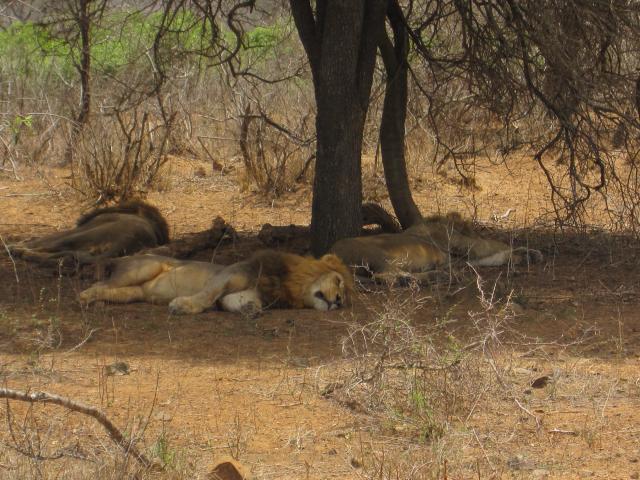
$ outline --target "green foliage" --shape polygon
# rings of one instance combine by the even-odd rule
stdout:
[[[107,16],[101,25],[92,30],[92,40],[91,57],[94,71],[98,74],[115,75],[125,66],[136,62],[141,58],[152,43],[154,35],[154,18],[144,16],[138,13],[129,15],[118,13]],[[74,56],[80,52],[75,51]]]
[[[408,405],[409,407],[408,416],[417,428],[418,437],[423,441],[427,441],[439,438],[444,434],[446,426],[445,421],[437,415],[428,395],[429,395],[430,385],[422,381],[418,378],[415,378],[412,387],[409,392],[409,400]]]
[[[75,66],[79,64],[80,46],[76,42],[70,43],[68,39],[56,36],[55,32],[29,22],[14,22],[5,30],[0,31],[0,70],[24,78],[55,73],[65,82],[71,82],[77,74]],[[91,29],[91,57],[94,76],[115,76],[124,68],[139,63],[148,68],[149,60],[146,56],[152,45],[162,17],[161,11],[147,15],[139,12],[116,11],[104,16],[100,24]],[[175,17],[160,45],[172,65],[186,58],[181,52],[196,53],[210,46],[213,26],[199,22],[189,11]],[[293,26],[290,19],[267,26],[259,26],[245,33],[239,54],[240,62],[254,65],[275,58],[278,47],[291,32]],[[235,45],[237,39],[230,30],[224,28],[219,32],[220,38],[230,52]]]
[[[176,453],[170,446],[163,427],[163,430],[153,446],[153,455],[160,460],[165,467],[170,467],[174,465],[176,460]]]
[[[240,52],[242,56],[249,57],[248,60],[262,60],[271,59],[275,57],[278,47],[287,36],[291,27],[288,23],[276,23],[269,26],[259,26],[246,33],[243,42],[244,49]]]
[[[11,121],[9,125],[12,137],[12,141],[14,145],[18,143],[21,132],[26,128],[31,130],[33,122],[33,115],[16,115]]]
[[[69,77],[74,69],[68,60],[71,48],[65,42],[53,37],[43,29],[29,22],[14,22],[6,30],[0,30],[0,71],[22,77],[29,77],[46,72],[56,71],[65,78]]]

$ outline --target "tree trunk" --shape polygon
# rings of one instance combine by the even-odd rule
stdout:
[[[90,112],[91,102],[90,74],[91,68],[91,47],[90,38],[91,18],[89,10],[89,5],[91,0],[79,0],[79,16],[77,20],[81,35],[81,55],[79,68],[79,72],[81,80],[81,95],[80,110],[76,122],[81,129],[87,121]]]
[[[313,77],[317,108],[316,126],[317,132],[317,152],[313,194],[311,227],[312,241],[311,247],[313,254],[319,255],[325,252],[339,239],[359,234],[361,226],[362,187],[361,178],[361,155],[364,124],[370,96],[377,44],[384,27],[385,0],[316,0],[315,18],[309,1],[289,0],[299,34],[310,61]]]
[[[80,92],[80,109],[71,129],[70,139],[64,154],[64,165],[71,164],[76,142],[89,118],[91,103],[91,88],[90,83],[91,61],[91,49],[90,32],[92,19],[91,18],[90,6],[91,0],[79,0],[74,11],[75,17],[74,19],[79,30],[81,47],[79,64],[76,64],[76,68],[80,76],[81,91]]]
[[[395,46],[389,38],[387,32],[382,33],[379,46],[387,75],[380,133],[382,159],[387,187],[392,205],[402,227],[406,229],[422,218],[421,214],[412,197],[406,166],[405,147],[405,127],[407,103],[407,79],[408,67],[407,63],[408,43],[408,36],[400,7],[396,0],[391,0],[387,14],[394,33]]]

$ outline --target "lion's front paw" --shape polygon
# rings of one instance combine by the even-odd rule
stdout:
[[[94,296],[95,290],[94,288],[90,288],[83,291],[79,294],[79,301],[83,306],[87,306],[93,302],[94,300]]]
[[[203,309],[194,304],[188,297],[178,297],[171,301],[169,305],[169,312],[176,315],[183,314],[193,314],[200,313]]]
[[[258,318],[262,313],[262,309],[260,305],[254,302],[249,302],[242,306],[239,311],[242,317],[250,320],[254,320]]]

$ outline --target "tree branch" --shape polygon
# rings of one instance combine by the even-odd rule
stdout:
[[[3,398],[31,403],[38,403],[55,404],[76,412],[93,417],[97,421],[103,426],[113,441],[127,453],[131,453],[138,462],[145,468],[150,468],[155,465],[134,445],[132,440],[127,440],[122,433],[107,417],[103,412],[93,407],[73,400],[69,398],[56,395],[45,392],[24,392],[6,388],[0,388],[0,398]]]
[[[299,36],[310,62],[313,78],[316,79],[318,75],[319,53],[320,42],[312,9],[308,0],[290,0],[290,5],[291,9]]]

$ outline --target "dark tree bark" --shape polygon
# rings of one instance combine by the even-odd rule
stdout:
[[[77,67],[81,81],[81,95],[80,110],[75,123],[81,128],[86,122],[90,113],[91,101],[90,76],[91,68],[91,46],[90,39],[91,17],[89,10],[90,0],[80,0],[78,6],[78,14],[77,21],[80,32],[81,47],[80,56],[80,63]]]
[[[72,126],[69,142],[65,151],[64,160],[65,165],[71,163],[75,144],[85,125],[88,121],[91,110],[91,32],[92,24],[101,18],[106,6],[106,0],[72,0],[67,3],[68,10],[77,30],[72,36],[76,35],[79,43],[79,59],[75,66],[80,78],[80,107]]]
[[[364,126],[370,95],[378,41],[383,31],[386,0],[317,0],[315,13],[308,0],[289,0],[298,31],[311,65],[317,108],[316,126],[317,132],[317,152],[313,196],[311,228],[313,254],[319,255],[327,251],[337,239],[359,234],[361,226],[362,185],[361,180],[361,155]]]
[[[387,187],[394,210],[403,228],[408,228],[422,218],[421,214],[412,197],[406,166],[405,149],[405,127],[408,89],[407,82],[408,66],[407,62],[408,46],[408,34],[402,11],[396,0],[390,0],[387,12],[387,17],[393,31],[394,43],[389,37],[386,31],[381,35],[379,46],[387,76],[380,134],[382,159]]]

